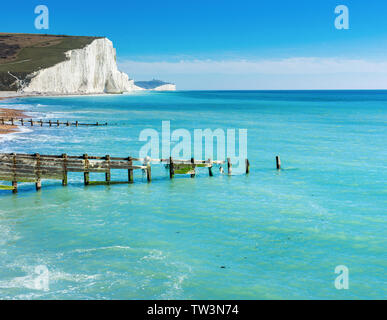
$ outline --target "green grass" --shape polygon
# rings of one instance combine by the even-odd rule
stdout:
[[[38,45],[33,45],[22,49],[14,61],[0,64],[0,72],[26,72],[30,73],[43,68],[47,68],[65,60],[66,59],[65,52],[70,50],[83,48],[92,42],[97,37],[88,37],[67,36],[60,38],[61,42],[57,44],[45,47],[42,47]]]

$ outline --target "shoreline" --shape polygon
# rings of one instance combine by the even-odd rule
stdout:
[[[3,100],[9,99],[24,98],[36,97],[40,98],[47,97],[67,97],[88,96],[104,96],[119,95],[123,95],[127,93],[116,94],[102,93],[85,93],[73,94],[75,93],[69,94],[56,94],[50,93],[52,94],[39,93],[21,94],[21,93],[6,91],[0,91],[0,101]]]
[[[27,115],[21,110],[6,108],[0,108],[0,118],[27,118]],[[17,125],[12,125],[6,124],[4,125],[0,124],[0,135],[14,133],[19,131]]]
[[[139,90],[137,91],[113,94],[105,93],[90,93],[68,94],[46,94],[42,93],[22,94],[18,92],[14,91],[0,91],[0,118],[29,118],[24,111],[16,109],[8,108],[1,106],[1,102],[5,100],[11,100],[21,98],[37,97],[38,98],[70,97],[103,96],[113,96],[125,95],[133,93],[142,93],[147,90]],[[17,125],[4,125],[0,124],[0,135],[3,135],[20,132]]]
[[[20,94],[20,93],[12,91],[0,91],[0,118],[27,118],[27,116],[23,110],[19,110],[5,107],[1,105],[1,101],[12,99],[26,97],[26,96]],[[14,133],[20,132],[17,125],[12,125],[6,124],[4,125],[0,124],[0,135],[4,135]]]

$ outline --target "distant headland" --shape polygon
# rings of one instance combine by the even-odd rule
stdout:
[[[145,90],[164,91],[175,91],[176,89],[176,84],[166,82],[159,80],[154,79],[150,81],[136,81],[134,82],[135,86],[142,88]]]

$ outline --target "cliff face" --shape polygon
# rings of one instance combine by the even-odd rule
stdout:
[[[126,74],[119,71],[116,62],[116,52],[111,41],[106,38],[100,38],[93,41],[84,48],[72,50],[66,52],[66,60],[48,68],[37,71],[32,74],[32,78],[28,85],[22,91],[29,93],[35,92],[58,94],[83,94],[106,93],[118,93],[136,90],[133,80],[130,80]]]

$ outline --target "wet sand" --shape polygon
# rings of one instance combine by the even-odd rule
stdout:
[[[3,108],[0,108],[0,118],[6,118],[4,119],[13,118],[17,118],[19,119],[28,117],[24,114],[24,112],[20,110],[19,110]],[[2,125],[0,122],[0,134],[6,134],[14,132],[17,132],[17,126],[13,125],[7,125],[9,124]]]

